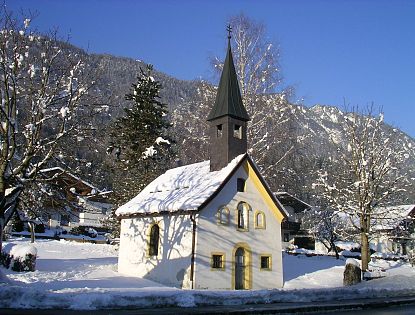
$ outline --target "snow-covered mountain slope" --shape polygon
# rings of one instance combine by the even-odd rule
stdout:
[[[260,97],[260,102],[247,107],[251,118],[255,109],[261,110],[261,106],[269,106],[274,109],[262,111],[265,116],[273,116],[271,122],[272,128],[261,133],[266,124],[256,124],[259,138],[250,140],[256,141],[254,157],[262,169],[278,169],[266,175],[272,188],[276,190],[289,190],[300,196],[305,194],[299,191],[299,185],[308,185],[306,178],[320,158],[335,155],[336,143],[341,145],[344,140],[341,124],[349,114],[333,106],[317,105],[310,107],[291,103],[281,99],[281,95],[274,94]],[[123,114],[123,109],[129,104],[124,99],[125,94],[129,92],[132,83],[136,82],[136,76],[145,65],[144,61],[107,55],[88,54],[69,44],[66,50],[84,55],[87,63],[93,68],[98,70],[99,77],[91,93],[95,94],[101,98],[106,110],[96,122],[97,132],[95,142],[84,147],[79,144],[75,147],[81,160],[91,160],[95,163],[82,163],[91,167],[79,167],[79,172],[86,175],[86,179],[99,184],[103,187],[111,188],[111,177],[95,170],[103,164],[108,136],[108,127],[115,118]],[[162,101],[168,104],[173,122],[172,132],[178,139],[178,151],[183,162],[187,164],[199,162],[208,158],[206,116],[215,100],[216,89],[206,82],[181,80],[157,71],[157,65],[155,65],[155,78],[162,83]],[[415,140],[401,131],[385,124],[385,130],[399,139],[400,146],[407,149],[409,157],[406,167],[415,178]],[[255,129],[254,118],[248,126]],[[281,159],[284,163],[274,164]],[[271,132],[280,136],[271,136]],[[295,160],[301,155],[303,159]]]

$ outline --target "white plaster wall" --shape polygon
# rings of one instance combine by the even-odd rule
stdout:
[[[81,205],[91,213],[103,214],[103,215],[107,214],[110,209],[112,208],[112,204],[108,203],[93,201],[83,197],[77,197],[79,198],[78,203]]]
[[[381,253],[392,253],[396,252],[393,245],[394,245],[387,235],[379,235],[374,238],[374,239],[370,241],[371,247],[372,248]]]
[[[102,225],[101,221],[99,221],[105,217],[103,214],[91,213],[79,213],[79,225],[88,225],[92,226],[101,227]]]
[[[121,223],[120,246],[119,250],[118,271],[121,273],[148,279],[170,286],[190,288],[190,268],[192,241],[192,222],[189,215],[174,215],[168,216],[164,215],[161,216],[126,219],[122,219]],[[160,238],[159,255],[156,257],[149,257],[147,253],[148,245],[148,235],[150,227],[157,222],[160,226]]]
[[[200,213],[198,218],[195,274],[195,289],[232,289],[232,271],[233,251],[236,244],[242,242],[248,244],[252,252],[252,289],[278,288],[283,286],[282,252],[281,239],[281,225],[266,204],[252,182],[247,179],[245,192],[236,192],[237,178],[247,178],[247,174],[242,166],[233,176],[219,194]],[[242,201],[247,202],[253,208],[249,215],[249,231],[237,231],[237,204]],[[211,270],[211,252],[225,252],[225,271]],[[230,224],[226,226],[217,224],[216,214],[219,207],[225,205],[230,209]],[[256,210],[264,211],[266,219],[266,229],[254,229],[254,215]],[[260,271],[260,254],[272,254],[272,271]]]

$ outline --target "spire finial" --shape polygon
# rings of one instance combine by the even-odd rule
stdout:
[[[232,28],[230,24],[228,24],[227,28],[228,36],[228,40],[232,39],[231,38]]]

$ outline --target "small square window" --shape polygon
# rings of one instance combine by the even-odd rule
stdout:
[[[218,138],[222,137],[223,131],[222,124],[215,126],[217,127],[216,132],[217,132],[216,135]]]
[[[244,192],[245,190],[245,179],[241,178],[238,178],[237,181],[237,191],[240,192]]]
[[[242,139],[242,126],[240,125],[235,124],[234,127],[234,134],[233,134],[235,138]]]
[[[224,255],[222,254],[213,254],[212,257],[212,269],[224,269]]]
[[[269,256],[261,256],[261,269],[265,269],[270,270],[271,268],[271,257]]]

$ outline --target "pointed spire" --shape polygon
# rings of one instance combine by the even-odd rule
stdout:
[[[244,121],[249,121],[250,119],[248,114],[242,102],[238,79],[234,65],[230,42],[232,29],[229,24],[227,28],[228,34],[228,48],[219,85],[215,103],[207,119],[209,121],[210,121],[223,116],[229,116]]]

